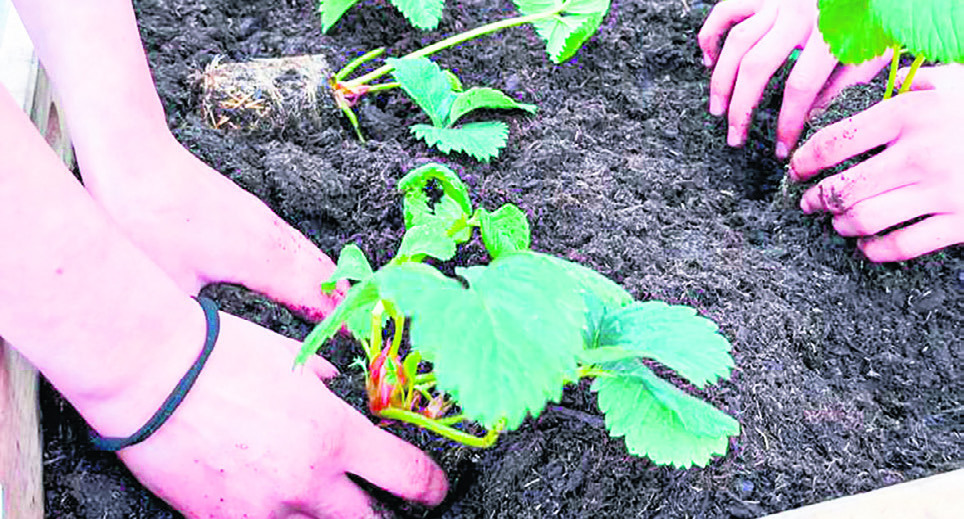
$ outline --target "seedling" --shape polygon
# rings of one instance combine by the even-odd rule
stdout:
[[[472,207],[466,188],[454,171],[434,162],[409,171],[397,184],[403,194],[406,231],[395,257],[375,272],[357,245],[343,247],[334,274],[321,288],[331,290],[343,279],[354,281],[341,304],[307,336],[296,363],[303,363],[343,326],[360,342],[367,358],[366,384],[371,412],[381,418],[411,423],[472,447],[493,446],[500,432],[516,429],[527,415],[538,416],[549,401],[558,401],[565,386],[590,376],[611,437],[624,437],[629,453],[680,467],[707,464],[712,456],[726,454],[729,438],[740,433],[736,420],[656,374],[655,364],[674,370],[677,377],[698,388],[728,377],[733,366],[729,344],[712,321],[697,315],[692,308],[655,301],[636,302],[624,289],[595,271],[565,260],[531,251],[528,219],[519,207],[507,203],[494,212]],[[477,229],[491,260],[488,264],[455,268],[455,279],[423,262],[429,257],[440,263],[453,259],[459,246],[472,239]]]
[[[905,51],[914,54],[915,58],[898,94],[906,92],[910,88],[915,73],[925,60],[945,62],[964,62],[964,10],[959,9],[959,0],[818,0],[818,27],[833,53],[841,63],[851,64],[860,63],[882,55],[889,49],[893,49],[893,58],[884,99],[890,98],[894,87],[900,54]]]
[[[329,82],[337,105],[346,115],[360,139],[364,140],[352,109],[359,99],[369,93],[400,87],[432,118],[433,125],[414,125],[412,133],[444,152],[463,151],[482,161],[492,157],[506,144],[507,129],[504,123],[471,123],[455,128],[458,117],[476,108],[517,108],[533,112],[534,106],[516,102],[496,89],[474,88],[462,93],[461,84],[452,72],[443,71],[423,58],[445,49],[506,28],[530,23],[545,43],[548,56],[554,62],[561,63],[571,58],[598,29],[609,7],[609,0],[513,0],[522,15],[501,20],[452,36],[396,59],[387,59],[384,65],[355,79],[347,79],[357,68],[383,54],[384,49],[375,49],[352,61],[332,76]],[[391,72],[397,81],[377,84],[372,83]],[[354,1],[338,0],[330,5],[352,5]],[[404,0],[395,0],[396,6]]]

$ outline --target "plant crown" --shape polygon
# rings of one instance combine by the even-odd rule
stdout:
[[[517,428],[527,415],[539,415],[549,401],[558,401],[565,386],[590,376],[611,437],[623,437],[630,453],[680,467],[707,464],[712,456],[725,454],[730,437],[740,433],[735,419],[657,375],[668,368],[681,380],[699,389],[728,377],[733,365],[728,342],[712,321],[697,315],[692,308],[655,301],[636,301],[623,288],[593,270],[565,260],[530,250],[530,228],[524,211],[509,203],[492,212],[482,208],[473,209],[465,186],[451,168],[431,162],[409,172],[397,184],[403,194],[406,231],[395,257],[375,272],[357,245],[346,245],[339,256],[335,271],[322,288],[331,291],[343,278],[354,281],[341,304],[308,335],[296,362],[303,363],[344,325],[364,347],[368,361],[367,382],[371,411],[384,418],[411,422],[467,444],[480,447],[492,445],[501,431]],[[454,258],[459,245],[471,240],[477,228],[491,260],[489,264],[455,268],[455,279],[422,262],[428,258],[443,262]],[[483,437],[475,436],[454,425],[472,421],[489,429]],[[409,354],[401,356],[402,334],[408,328]],[[388,319],[395,325],[387,339],[382,332]]]

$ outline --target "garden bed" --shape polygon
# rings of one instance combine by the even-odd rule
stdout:
[[[466,85],[490,85],[540,109],[535,115],[492,114],[510,125],[510,143],[498,158],[482,165],[465,156],[445,157],[409,136],[408,127],[425,117],[394,91],[367,97],[357,109],[366,144],[336,115],[290,119],[279,129],[245,132],[210,128],[201,114],[199,76],[216,57],[229,61],[323,52],[336,68],[363,52],[382,45],[395,57],[446,35],[504,17],[513,7],[504,0],[449,1],[438,31],[418,32],[384,1],[368,1],[350,10],[329,34],[322,35],[312,1],[148,0],[135,2],[143,36],[172,130],[199,157],[260,198],[334,258],[345,243],[357,243],[378,266],[391,256],[405,227],[394,183],[411,167],[432,158],[459,170],[476,202],[491,209],[509,201],[526,210],[532,222],[533,248],[583,263],[622,283],[636,298],[689,304],[717,322],[733,344],[737,369],[732,380],[705,392],[708,399],[742,422],[743,431],[727,456],[702,469],[677,470],[627,455],[621,439],[610,439],[589,392],[575,390],[487,450],[472,450],[399,425],[390,430],[425,449],[446,469],[453,487],[448,500],[433,512],[378,495],[397,517],[754,517],[962,467],[960,358],[964,329],[964,256],[960,246],[904,264],[873,265],[862,258],[853,241],[837,237],[826,217],[806,217],[782,196],[779,185],[784,169],[771,155],[779,96],[767,97],[744,150],[726,148],[723,124],[706,114],[707,79],[694,38],[710,5],[679,0],[616,1],[597,35],[569,63],[552,65],[530,28],[516,28],[434,56],[438,63],[457,71]],[[113,455],[90,451],[77,414],[46,387],[43,401],[47,516],[68,518],[180,517],[136,483]],[[234,286],[206,288],[224,309],[292,337],[303,338],[312,326],[261,296]],[[348,364],[361,353],[341,338],[322,352],[344,372],[331,387],[363,410],[362,376]],[[466,263],[484,257],[480,244],[467,246]]]

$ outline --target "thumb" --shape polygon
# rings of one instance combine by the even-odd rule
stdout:
[[[947,88],[953,85],[960,85],[964,78],[964,66],[956,64],[948,64],[948,65],[925,67],[918,69],[913,78],[910,90],[931,90],[941,88]],[[901,87],[905,81],[910,69],[909,67],[904,67],[898,70],[895,83],[897,87]]]

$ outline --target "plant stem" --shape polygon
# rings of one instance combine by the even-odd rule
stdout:
[[[370,365],[381,351],[382,331],[382,319],[384,308],[382,301],[378,301],[375,305],[372,311],[371,331],[372,329],[369,346],[365,351]]]
[[[613,372],[592,366],[580,366],[577,373],[579,379],[583,378],[592,377],[598,377],[611,376]]]
[[[450,37],[403,56],[402,59],[424,57],[453,46],[463,43],[467,41],[499,30],[529,23],[557,15],[568,7],[568,2],[563,2],[560,6],[535,14],[510,18],[491,23]],[[349,88],[365,84],[379,78],[393,70],[392,66],[386,64],[379,68],[355,79],[343,83]]]
[[[899,61],[901,53],[901,49],[899,45],[892,46],[893,54],[887,84],[883,99],[886,100],[891,98],[896,79],[896,75],[899,64]]]
[[[390,312],[392,318],[394,322],[394,330],[391,347],[388,354],[388,358],[394,358],[398,356],[398,352],[401,344],[404,331],[404,316],[396,312]]]
[[[906,92],[910,89],[914,77],[917,71],[926,58],[922,55],[918,55],[915,59],[911,66],[909,71],[904,80],[899,91],[898,90],[898,95],[902,94]]]
[[[421,374],[416,375],[413,385],[419,386],[423,385],[434,384],[436,380],[435,374],[431,372],[427,373]]]
[[[346,65],[334,75],[334,79],[336,82],[340,82],[352,72],[360,65],[377,57],[383,53],[386,49],[383,47],[368,52],[350,62]]]
[[[500,434],[500,428],[489,429],[484,436],[479,437],[459,430],[444,424],[439,421],[414,412],[395,408],[386,408],[378,414],[384,418],[409,423],[433,432],[451,440],[461,443],[470,447],[483,448],[492,447]]]
[[[397,82],[389,82],[391,83],[386,83],[370,86],[367,93],[377,92],[397,88],[401,85]]]

